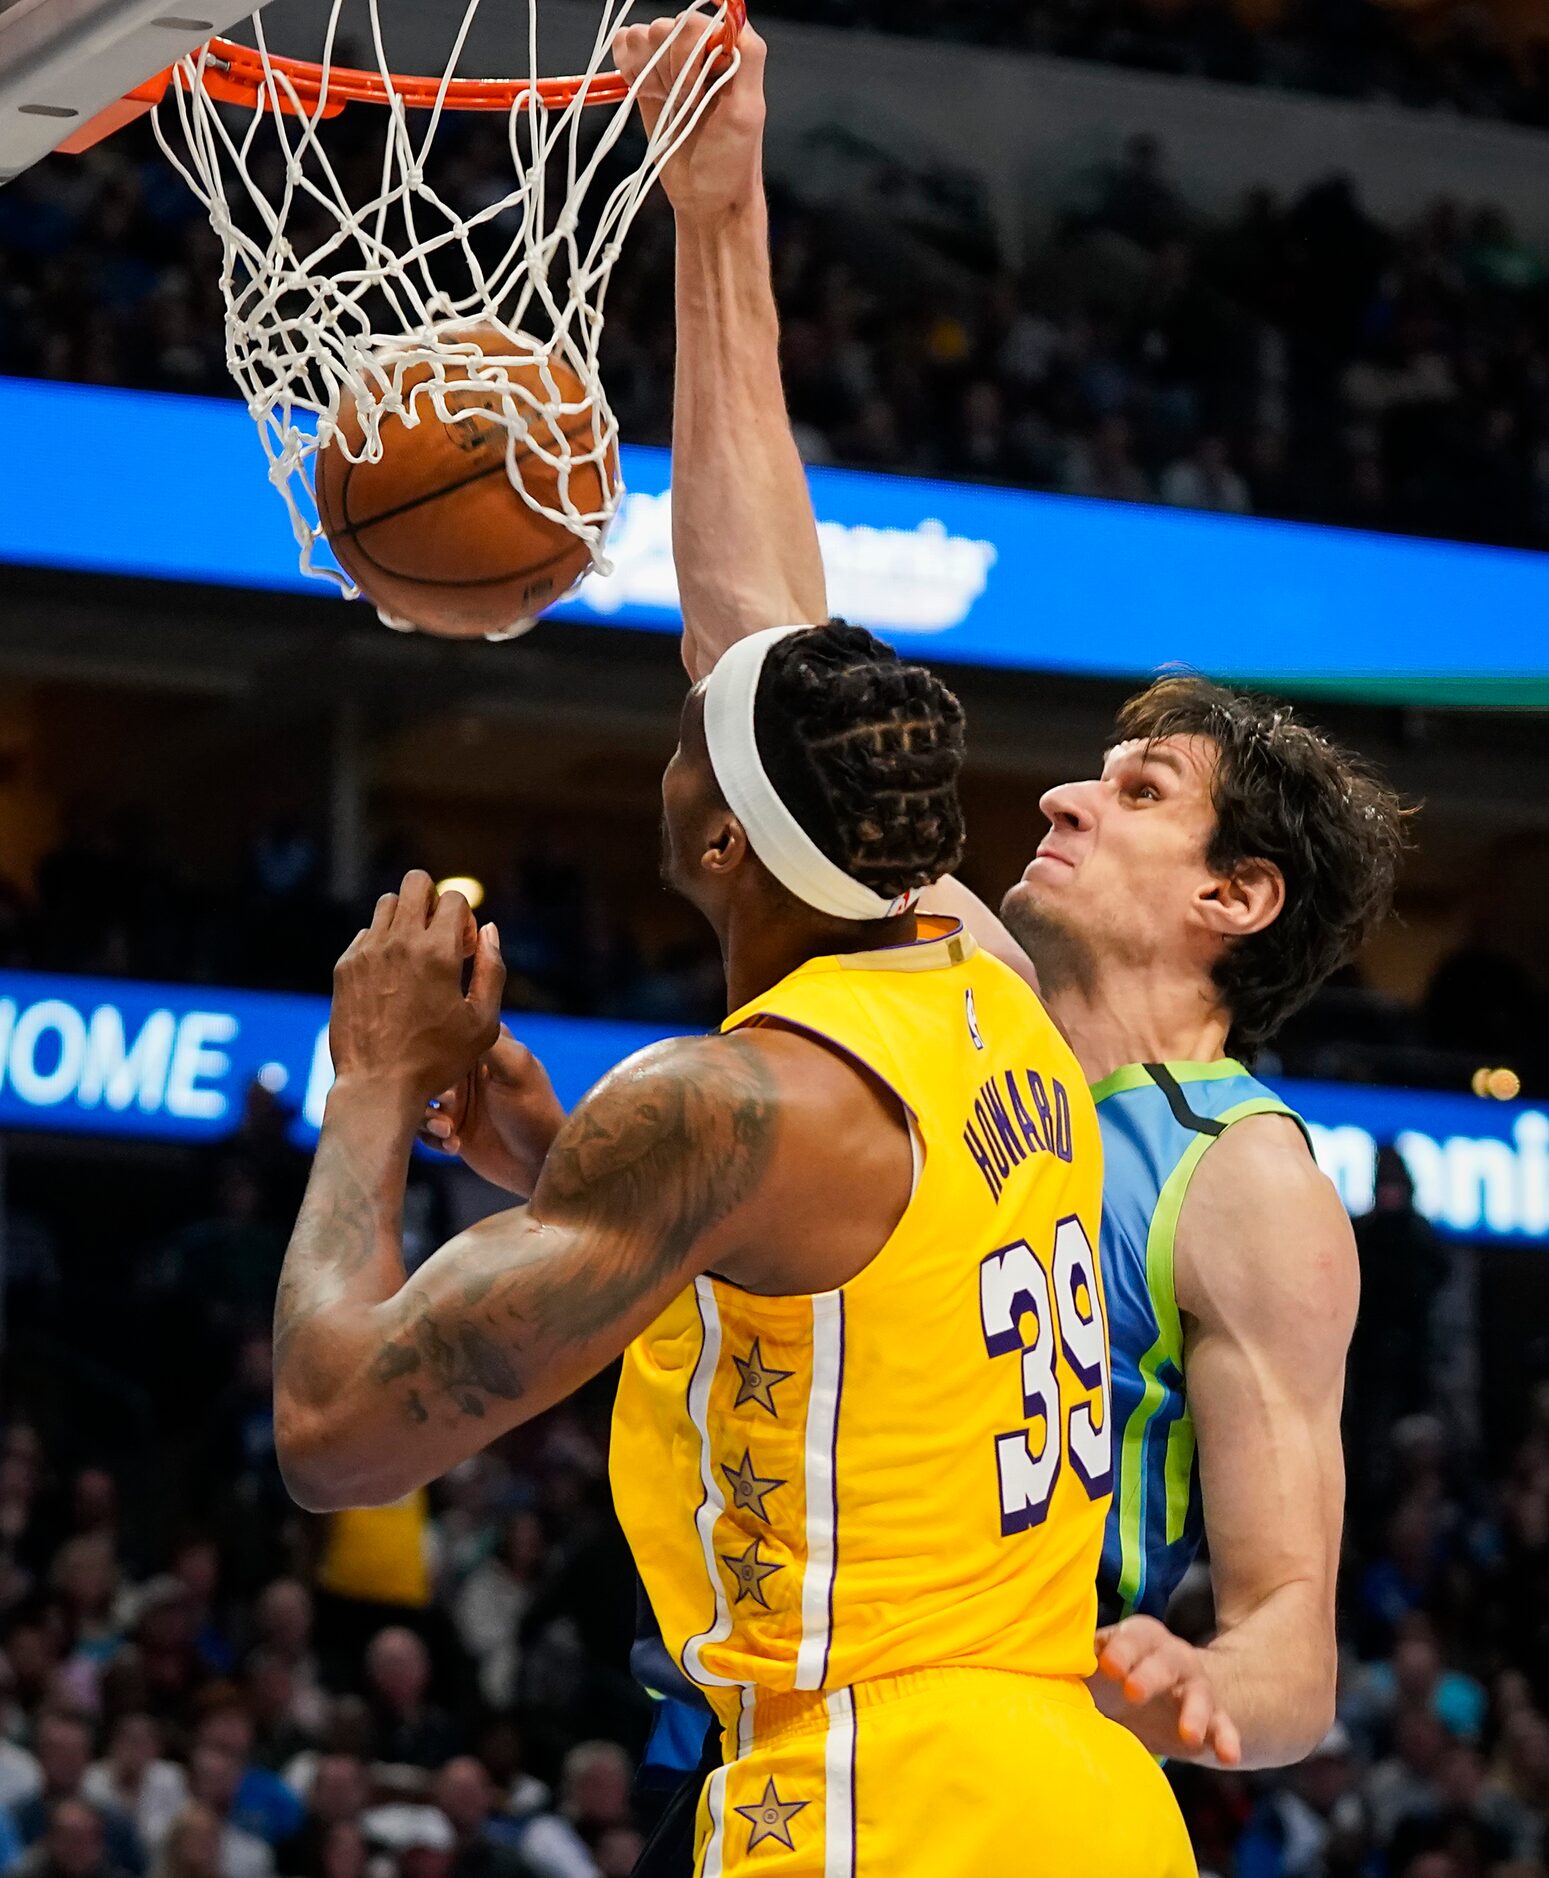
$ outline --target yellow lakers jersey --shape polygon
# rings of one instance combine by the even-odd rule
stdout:
[[[726,1029],[775,1020],[832,1042],[892,1089],[912,1122],[918,1163],[913,1197],[888,1242],[856,1279],[826,1294],[768,1297],[704,1276],[674,1300],[626,1352],[613,1425],[611,1469],[616,1504],[666,1644],[738,1739],[751,1740],[757,1701],[945,1664],[1080,1677],[1094,1669],[1095,1580],[1112,1475],[1106,1319],[1096,1255],[1102,1170],[1096,1113],[1076,1061],[1031,990],[951,921],[922,919],[918,942],[879,952],[813,959],[727,1020]]]

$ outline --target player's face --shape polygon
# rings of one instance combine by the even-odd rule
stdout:
[[[1039,802],[1051,826],[1020,881],[1006,897],[1002,913],[1009,928],[1031,954],[1049,991],[1066,981],[1090,982],[1103,964],[1111,962],[1134,968],[1186,962],[1199,952],[1202,962],[1212,940],[1194,916],[1201,893],[1208,893],[1214,880],[1204,860],[1216,820],[1210,792],[1216,749],[1208,738],[1183,737],[1125,743],[1109,751],[1099,778],[1051,788]]]
[[[702,687],[696,686],[686,699],[680,719],[679,742],[665,770],[662,784],[661,873],[664,884],[700,905],[705,873],[700,865],[709,825],[717,807],[724,818],[724,807],[720,805],[704,734]]]

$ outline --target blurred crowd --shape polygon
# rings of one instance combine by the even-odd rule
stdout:
[[[360,895],[349,903],[331,897],[324,841],[307,813],[283,813],[255,827],[226,877],[181,862],[151,816],[136,809],[76,806],[67,814],[65,831],[25,885],[0,875],[0,968],[314,993],[327,989],[334,963],[382,892],[391,891],[424,855],[391,833],[379,840]],[[610,880],[581,849],[553,836],[513,855],[489,880],[478,915],[497,924],[507,968],[506,1009],[708,1028],[725,1016],[723,972],[708,929],[678,902]],[[1549,1001],[1538,978],[1490,937],[1488,917],[1480,911],[1473,935],[1441,958],[1414,1003],[1377,992],[1354,965],[1343,970],[1285,1028],[1264,1060],[1267,1071],[1322,1079],[1464,1089],[1481,1065],[1509,1065],[1528,1097],[1549,1094]]]
[[[316,993],[329,985],[334,964],[382,892],[396,890],[405,872],[425,858],[390,832],[377,844],[361,894],[348,904],[331,897],[325,876],[325,846],[304,814],[282,814],[262,823],[244,844],[228,877],[194,871],[173,855],[152,817],[134,808],[72,805],[60,841],[43,856],[27,886],[0,874],[0,967]],[[517,855],[489,881],[479,917],[498,925],[506,963],[508,1008],[678,1024],[716,1023],[724,1013],[722,968],[706,933],[701,943],[646,937],[625,898],[556,838]],[[684,921],[697,938],[697,918]]]
[[[1141,69],[1545,124],[1549,122],[1549,17],[1536,0],[773,0],[760,11],[814,21],[1084,58]]]
[[[1386,227],[1368,214],[1352,181],[1335,175],[1290,201],[1254,188],[1225,220],[1205,217],[1184,196],[1156,140],[1142,135],[1038,209],[1042,233],[1025,268],[1009,267],[980,200],[942,210],[940,180],[875,157],[868,177],[820,208],[777,193],[773,253],[789,403],[808,460],[1032,486],[1075,494],[1524,545],[1549,545],[1549,266],[1491,207],[1440,200],[1412,226]],[[228,394],[215,241],[165,160],[132,132],[83,160],[54,159],[0,191],[0,241],[9,262],[0,290],[0,372],[172,390]],[[602,368],[625,435],[640,442],[668,439],[672,379],[671,226],[659,198],[638,220],[609,294]],[[502,131],[453,122],[440,129],[438,187],[464,213],[490,202],[510,178]],[[377,163],[369,129],[355,128],[335,156],[352,200],[368,196]],[[293,232],[303,248],[327,230],[322,218]]]
[[[313,1522],[287,1511],[274,1470],[265,1340],[240,1345],[237,1372],[248,1393],[222,1494],[160,1526],[105,1465],[77,1465],[22,1414],[6,1426],[0,1467],[0,1869],[24,1878],[625,1878],[639,1852],[641,1820],[630,1791],[649,1706],[614,1657],[633,1623],[633,1584],[600,1485],[604,1448],[584,1413],[565,1411],[525,1438],[521,1454],[483,1456],[425,1500]],[[164,1431],[174,1457],[183,1431]]]
[[[633,1780],[652,1708],[626,1671],[635,1610],[631,1563],[609,1508],[605,1462],[611,1376],[391,1509],[314,1518],[291,1507],[276,1473],[266,1318],[306,1163],[259,1098],[231,1139],[176,1181],[154,1175],[155,1222],[144,1220],[128,1168],[98,1182],[12,1175],[11,1242],[57,1231],[62,1283],[12,1287],[0,1441],[0,1870],[26,1878],[624,1878],[663,1795]],[[1486,1433],[1466,1355],[1470,1252],[1444,1246],[1414,1213],[1400,1164],[1390,1155],[1375,1213],[1358,1227],[1367,1300],[1347,1405],[1351,1514],[1343,1575],[1340,1722],[1304,1767],[1248,1778],[1173,1768],[1204,1871],[1220,1878],[1544,1878],[1549,1871],[1549,1392],[1525,1395],[1520,1367]],[[1181,1595],[1174,1621],[1190,1636],[1209,1632],[1208,1574],[1198,1570]],[[447,1229],[423,1195],[408,1206],[411,1262]]]

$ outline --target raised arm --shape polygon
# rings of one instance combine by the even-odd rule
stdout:
[[[758,1192],[772,1160],[777,1096],[761,1047],[739,1036],[676,1041],[642,1052],[605,1078],[565,1123],[549,1152],[530,1206],[496,1215],[444,1245],[405,1282],[401,1251],[401,1206],[409,1153],[428,1091],[446,1085],[497,1029],[498,951],[483,939],[469,997],[461,995],[463,906],[450,895],[432,914],[429,878],[411,875],[339,964],[330,1032],[337,1072],[306,1197],[285,1258],[275,1318],[275,1414],[279,1460],[292,1495],[312,1510],[393,1501],[559,1399],[610,1361],[692,1275],[729,1252],[737,1214]]]
[[[672,489],[673,547],[684,623],[683,660],[693,680],[705,676],[728,645],[763,627],[827,620],[826,588],[813,508],[787,414],[780,372],[778,319],[772,286],[762,156],[766,46],[750,26],[742,32],[740,68],[662,176],[677,223],[676,348]],[[675,39],[672,19],[620,30],[612,46],[620,71],[633,78],[667,45],[641,92],[641,109],[651,124],[673,78],[686,62],[704,56],[704,21],[687,15]],[[961,918],[980,944],[1037,988],[1034,966],[992,910],[957,880],[946,880],[926,898],[924,909]]]
[[[824,575],[805,475],[788,421],[779,367],[778,322],[770,274],[768,222],[762,167],[764,41],[748,26],[741,37],[741,66],[663,177],[677,219],[676,349],[672,494],[673,543],[684,623],[683,658],[691,678],[703,678],[728,644],[774,624],[821,623],[828,618]],[[641,108],[652,122],[673,73],[701,53],[703,23],[691,15],[642,90]],[[622,29],[613,45],[620,70],[635,76],[671,35],[675,21]]]
[[[1169,1694],[1184,1690],[1196,1718],[1217,1707],[1231,1717],[1235,1766],[1287,1765],[1310,1752],[1334,1720],[1336,1664],[1334,1605],[1344,1494],[1340,1420],[1346,1354],[1355,1318],[1359,1280],[1353,1233],[1339,1199],[1284,1119],[1267,1115],[1238,1123],[1205,1156],[1191,1184],[1178,1230],[1176,1283],[1180,1310],[1186,1315],[1186,1388],[1196,1429],[1218,1632],[1203,1650],[1194,1650],[1149,1618],[1131,1618],[1105,1638],[1101,1664],[1136,1705],[1122,1717],[1158,1752],[1220,1761],[1219,1741],[1207,1730],[1178,1735]]]

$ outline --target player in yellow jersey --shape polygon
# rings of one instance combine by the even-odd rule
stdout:
[[[1134,1736],[1098,1714],[1083,1683],[1094,1667],[1095,1577],[1113,1461],[1104,1305],[1095,1253],[1102,1171],[1096,1115],[1073,1058],[1029,988],[950,920],[916,915],[915,896],[961,858],[961,712],[945,686],[854,628],[772,628],[739,643],[690,697],[663,790],[666,873],[716,927],[733,1008],[722,1035],[658,1045],[607,1076],[557,1132],[527,1206],[481,1222],[404,1279],[398,1229],[408,1153],[427,1098],[466,1075],[495,1037],[501,976],[496,934],[478,933],[468,994],[461,973],[473,930],[466,903],[411,874],[340,960],[329,1034],[337,1073],[308,1192],[286,1257],[276,1318],[276,1440],[290,1489],[314,1509],[395,1500],[556,1400],[626,1349],[612,1459],[616,1501],[668,1645],[717,1710],[725,1757],[702,1794],[696,1859],[705,1878],[768,1870],[791,1878],[1176,1877],[1195,1866],[1165,1779]]]

